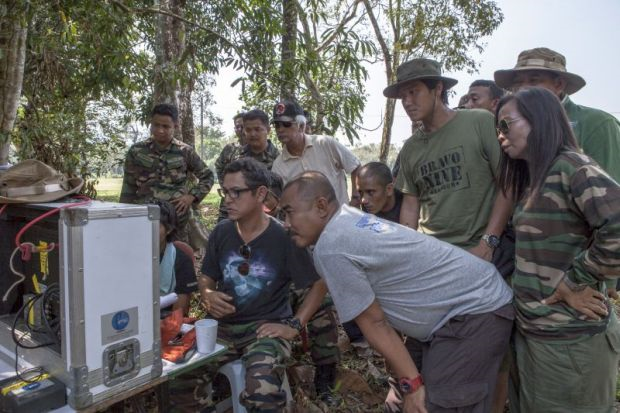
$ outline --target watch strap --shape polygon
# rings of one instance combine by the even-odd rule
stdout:
[[[400,390],[405,394],[415,393],[418,389],[424,385],[421,373],[414,378],[412,379],[404,377],[399,379],[399,384]]]

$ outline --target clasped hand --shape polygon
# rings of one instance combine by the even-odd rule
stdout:
[[[551,305],[561,301],[566,302],[569,306],[585,315],[591,319],[597,320],[608,315],[608,310],[605,301],[605,296],[600,292],[588,286],[584,286],[583,290],[577,291],[572,291],[564,281],[561,281],[552,295],[541,301],[545,305]]]

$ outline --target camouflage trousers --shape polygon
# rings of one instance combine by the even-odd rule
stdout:
[[[239,397],[241,404],[250,412],[280,412],[286,407],[286,394],[282,387],[282,383],[286,368],[286,362],[291,353],[291,346],[288,341],[280,338],[265,338],[257,339],[256,332],[258,328],[263,322],[251,322],[240,324],[228,324],[220,323],[218,327],[218,340],[224,341],[228,346],[228,350],[208,366],[196,369],[181,376],[169,383],[170,393],[169,397],[171,406],[163,411],[178,412],[209,412],[214,411],[213,395],[211,389],[211,382],[219,367],[225,363],[241,358],[245,368],[245,388]]]
[[[338,346],[338,337],[337,322],[334,313],[335,311],[333,302],[330,296],[326,295],[320,307],[308,323],[306,327],[308,335],[311,357],[315,365],[322,365],[338,363],[340,359],[340,354]],[[294,314],[295,313],[307,295],[310,289],[297,289],[291,288],[290,299]]]

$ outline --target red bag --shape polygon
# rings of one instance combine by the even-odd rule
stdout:
[[[181,328],[183,324],[194,324],[197,318],[183,318],[182,309],[175,309],[168,317],[160,321],[161,342],[162,346],[161,357],[166,360],[176,363],[181,363],[187,360],[193,355],[196,348],[196,335],[195,328],[184,334],[181,333]]]

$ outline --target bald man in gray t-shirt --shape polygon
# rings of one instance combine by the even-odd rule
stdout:
[[[317,271],[326,281],[342,322],[353,320],[377,299],[391,325],[398,330],[421,341],[426,341],[449,320],[456,316],[492,312],[512,301],[512,292],[492,264],[476,257],[462,249],[394,223],[386,221],[344,205],[326,226],[314,249],[314,260]]]
[[[306,172],[286,185],[280,204],[285,215],[285,227],[298,247],[315,246],[313,256],[317,272],[325,279],[342,322],[354,319],[373,348],[382,355],[398,379],[402,405],[393,411],[446,412],[490,412],[500,362],[507,349],[514,318],[511,291],[492,265],[461,249],[401,225],[386,221],[347,206],[339,207],[334,190],[325,176],[317,172]],[[422,342],[422,366],[418,367],[396,330]]]

